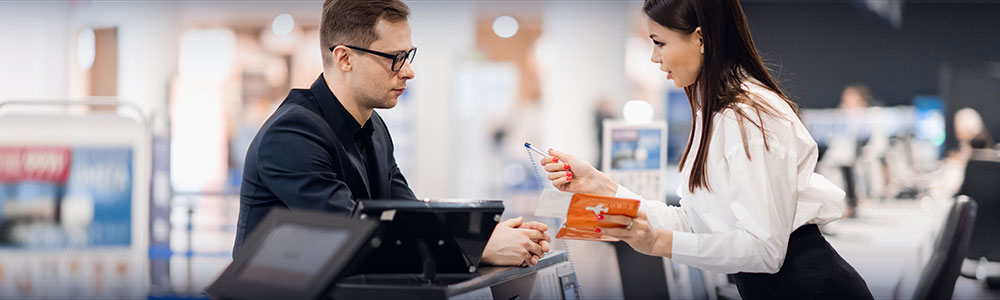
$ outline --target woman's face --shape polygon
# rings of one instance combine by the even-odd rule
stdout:
[[[672,80],[677,88],[684,88],[695,83],[700,73],[704,58],[704,50],[701,31],[700,27],[690,34],[667,28],[647,18],[647,24],[650,36],[654,44],[651,61],[660,64],[660,70],[667,73],[667,79]]]

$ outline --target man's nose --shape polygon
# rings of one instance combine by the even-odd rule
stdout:
[[[412,68],[412,67],[408,61],[406,61],[401,68],[398,74],[398,75],[401,79],[408,80],[412,79],[415,77],[415,73]]]

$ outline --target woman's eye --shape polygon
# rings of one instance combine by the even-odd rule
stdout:
[[[664,43],[656,41],[653,41],[654,45],[658,47],[662,47],[664,44]]]

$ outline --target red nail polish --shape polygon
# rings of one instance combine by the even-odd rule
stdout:
[[[574,174],[570,171],[567,171],[566,173],[568,177],[572,177],[573,175]]]
[[[569,170],[570,169],[570,165],[568,164],[564,164],[564,168],[565,170]]]
[[[597,219],[600,220],[604,220],[605,217],[602,215],[597,215]]]
[[[553,160],[553,162],[558,163],[559,161],[560,160],[556,157],[554,157]]]
[[[595,232],[597,233],[601,233],[601,229],[599,228],[595,228]]]

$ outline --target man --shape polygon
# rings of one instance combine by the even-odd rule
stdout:
[[[309,89],[294,89],[258,132],[248,149],[241,189],[241,203],[234,254],[246,237],[273,207],[322,210],[333,212],[350,212],[358,199],[417,199],[394,161],[392,141],[385,124],[374,108],[393,108],[414,73],[410,65],[417,49],[411,43],[408,6],[398,0],[328,0],[324,2],[320,33],[324,71]],[[494,265],[534,265],[548,250],[549,237],[545,233],[546,225],[535,222],[522,223],[521,217],[499,223],[483,252],[482,262]]]

